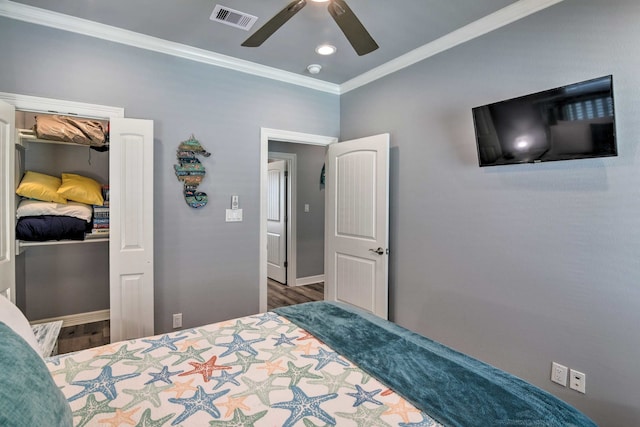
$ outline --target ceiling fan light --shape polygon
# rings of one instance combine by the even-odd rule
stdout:
[[[322,44],[324,45],[319,45],[315,50],[317,54],[324,55],[331,55],[335,53],[336,51],[336,47],[328,44]]]
[[[330,0],[313,0],[311,1],[321,3],[326,2]]]

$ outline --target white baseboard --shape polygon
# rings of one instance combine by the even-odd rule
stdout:
[[[51,322],[63,320],[62,327],[66,327],[95,322],[102,321],[110,319],[110,310],[108,309],[96,311],[81,313],[50,318],[37,320],[29,322],[31,325]]]
[[[296,279],[295,286],[301,286],[322,282],[324,282],[325,278],[325,274],[321,274],[323,275],[309,276],[305,277]]]

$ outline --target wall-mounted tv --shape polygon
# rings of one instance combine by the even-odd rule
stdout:
[[[613,88],[612,75],[602,77],[541,92],[477,107],[472,109],[476,135],[479,166],[488,166],[601,157],[617,156]]]

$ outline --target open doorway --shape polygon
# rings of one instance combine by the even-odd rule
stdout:
[[[319,249],[313,246],[318,244],[317,240],[302,232],[299,239],[297,222],[313,221],[314,213],[324,212],[324,199],[321,204],[307,200],[308,192],[303,192],[303,197],[297,197],[300,193],[297,188],[302,172],[309,175],[304,180],[315,182],[316,187],[320,189],[322,167],[297,167],[300,159],[299,153],[300,145],[311,146],[318,146],[323,164],[325,147],[333,142],[337,142],[338,138],[263,128],[261,132],[261,160],[260,164],[261,188],[260,251],[260,310],[264,312],[271,308],[268,303],[269,289],[273,290],[272,304],[286,305],[304,302],[306,298],[319,299],[319,295],[324,295],[324,288],[315,284],[324,280],[323,262],[320,271],[313,270],[313,258],[324,258],[324,246],[322,237]],[[286,160],[287,166],[289,189],[289,198],[286,255],[287,264],[286,285],[268,279],[268,261],[269,257],[267,223],[269,204],[268,188],[269,182],[268,164],[269,158]],[[301,255],[300,247],[305,251],[310,251],[308,258]],[[325,220],[321,219],[321,234],[323,234]],[[318,222],[317,217],[315,221],[316,227]]]

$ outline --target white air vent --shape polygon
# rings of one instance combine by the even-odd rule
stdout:
[[[216,5],[210,17],[211,20],[229,25],[234,27],[243,29],[247,31],[251,29],[251,28],[258,18],[255,16],[226,7],[227,6]]]

